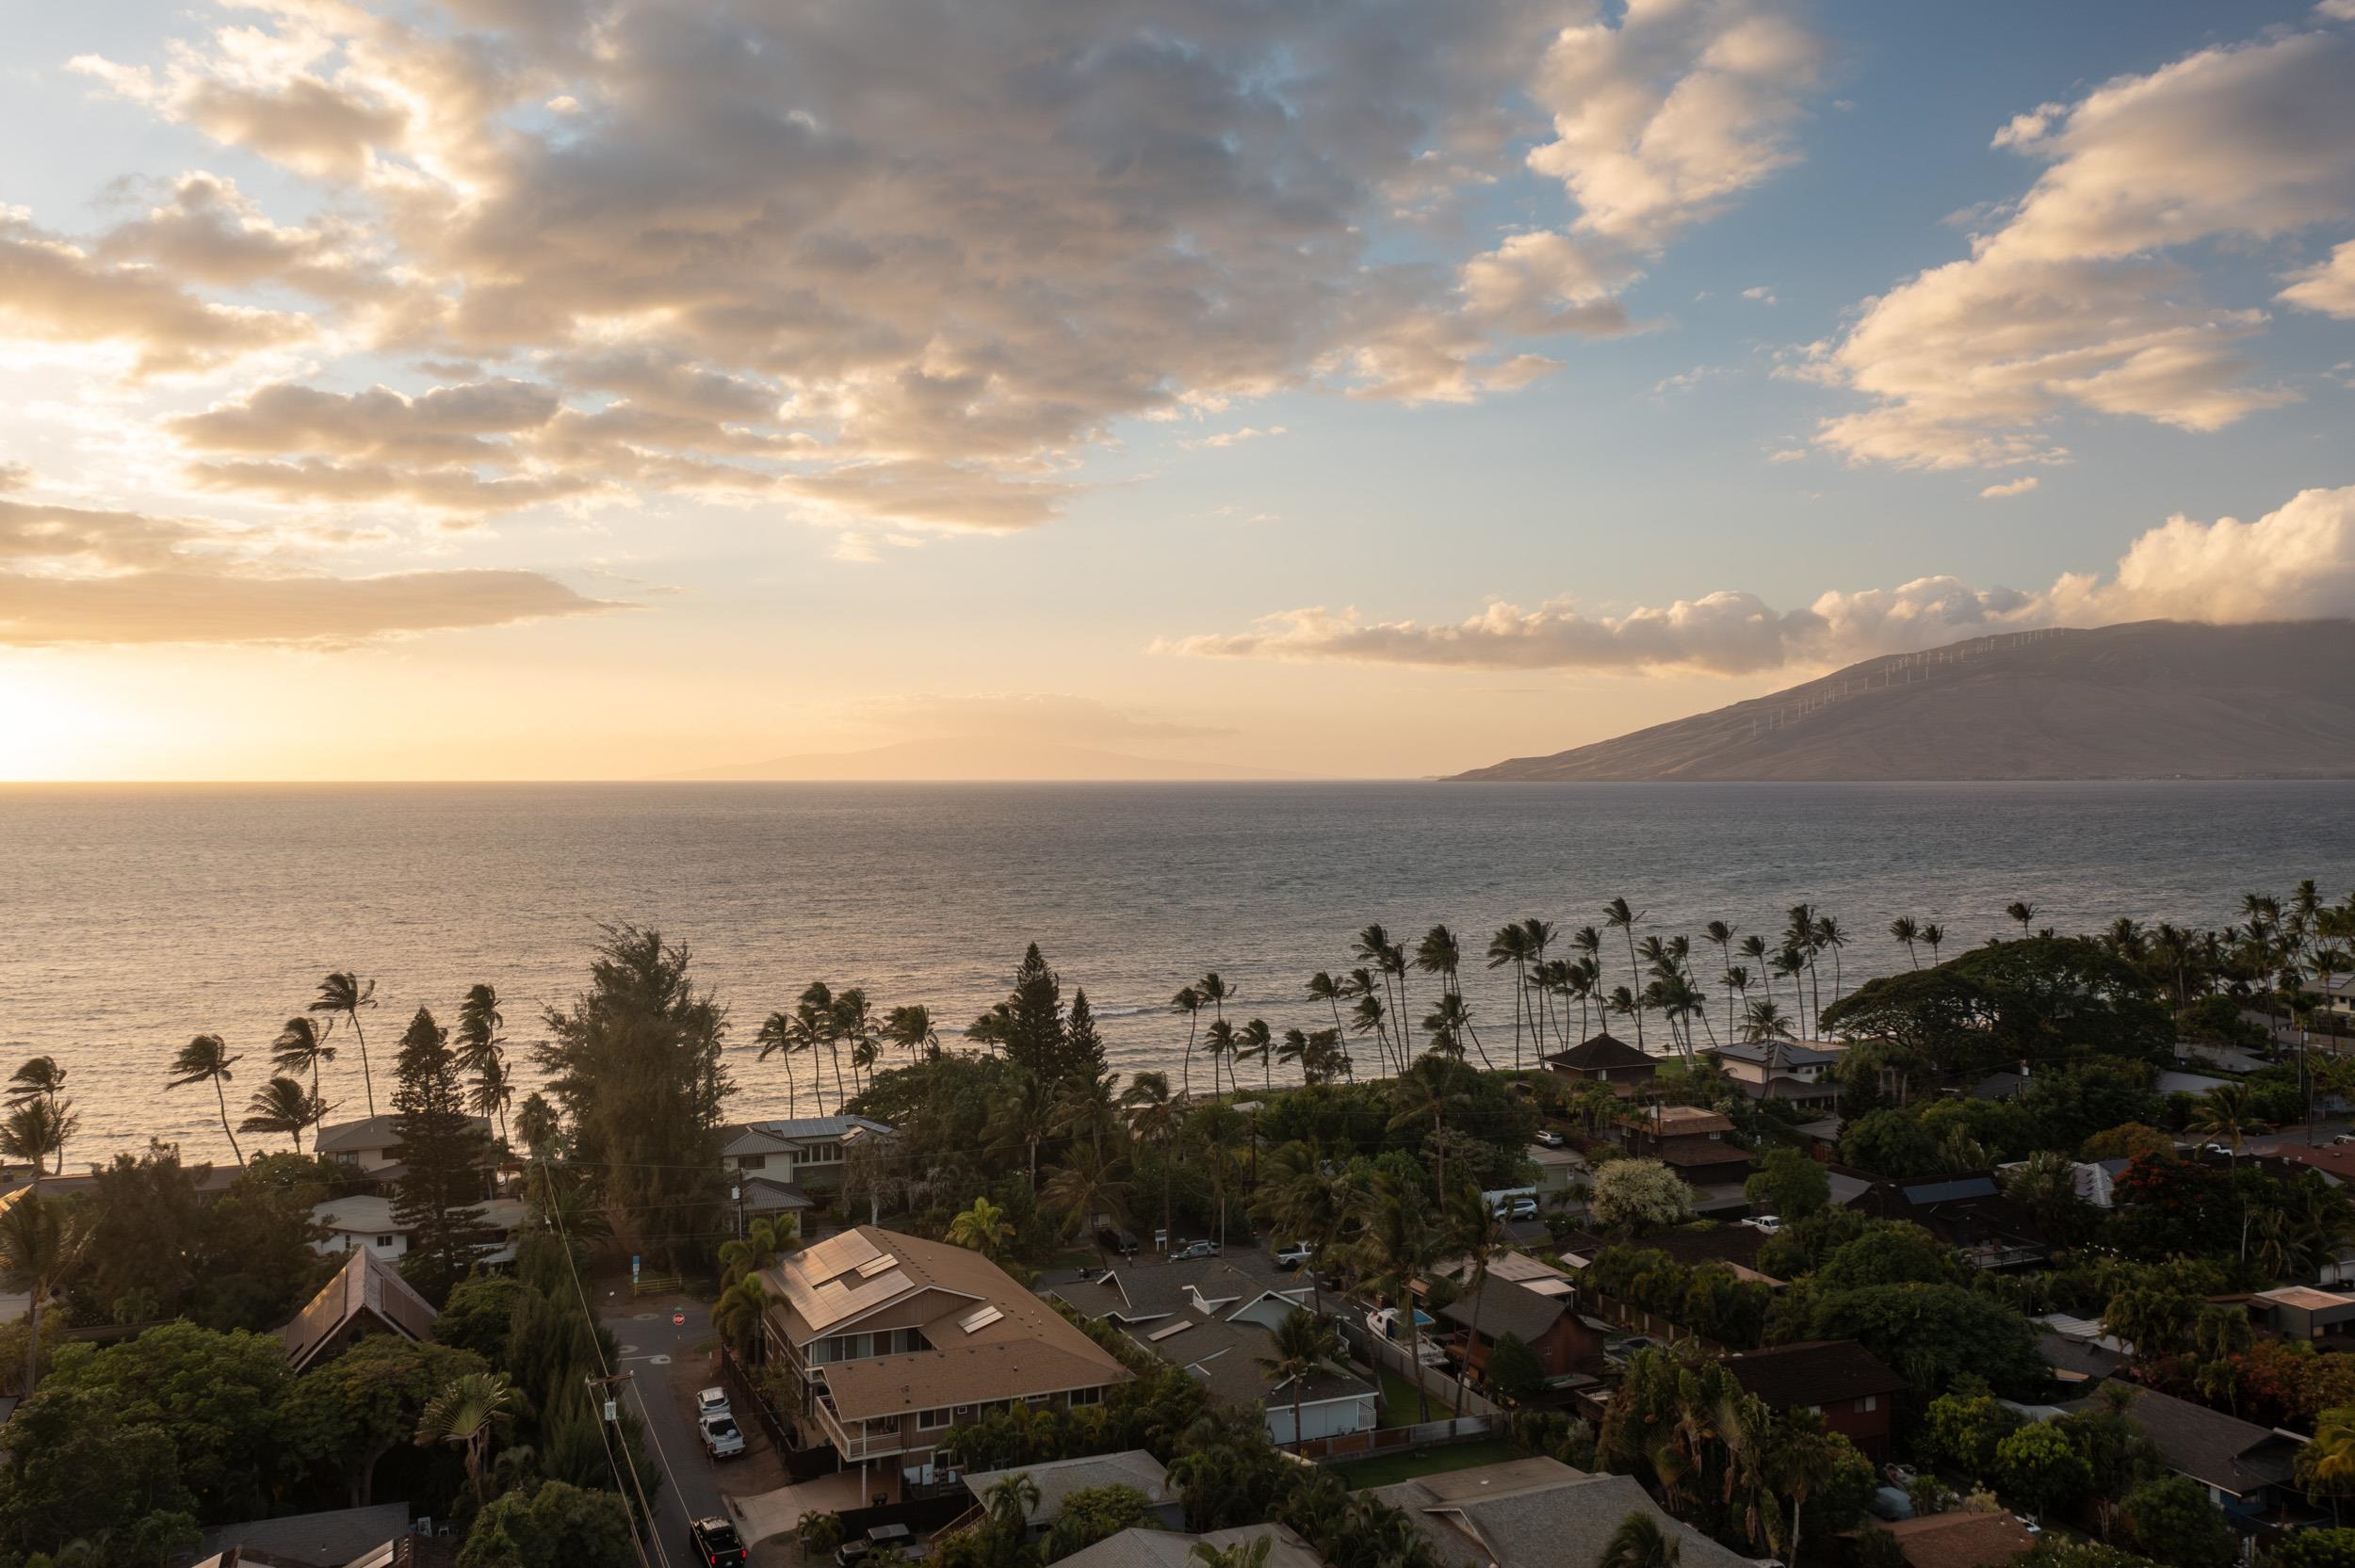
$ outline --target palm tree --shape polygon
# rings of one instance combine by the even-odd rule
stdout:
[[[1448,1246],[1465,1258],[1470,1268],[1462,1283],[1464,1293],[1471,1298],[1470,1320],[1468,1325],[1467,1362],[1471,1349],[1479,1344],[1481,1311],[1492,1260],[1498,1253],[1508,1249],[1511,1238],[1497,1212],[1474,1182],[1463,1181],[1447,1202]],[[1465,1380],[1458,1379],[1452,1414],[1461,1417],[1467,1390]]]
[[[1352,945],[1352,956],[1366,967],[1356,972],[1359,978],[1369,982],[1375,974],[1380,977],[1383,1009],[1399,1021],[1401,1032],[1394,1071],[1404,1071],[1410,1043],[1404,1038],[1407,1023],[1405,996],[1405,958],[1404,945],[1390,943],[1385,927],[1377,922],[1363,927]],[[1392,1005],[1390,986],[1394,979],[1398,982],[1399,999]]]
[[[1198,1541],[1190,1551],[1188,1564],[1201,1564],[1203,1568],[1264,1568],[1270,1557],[1275,1539],[1271,1533],[1244,1541],[1238,1541],[1223,1546]]]
[[[2334,1523],[2338,1516],[2338,1497],[2355,1485],[2355,1408],[2344,1407],[2321,1411],[2316,1417],[2314,1437],[2298,1450],[2295,1463],[2295,1479],[2309,1491],[2321,1491],[2331,1496]]]
[[[804,1559],[816,1558],[822,1560],[830,1556],[842,1544],[846,1535],[846,1528],[839,1512],[806,1510],[798,1517],[793,1531],[795,1540]]]
[[[1327,972],[1320,971],[1311,977],[1307,986],[1307,996],[1312,1001],[1323,1000],[1328,1004],[1337,1036],[1346,1032],[1339,1006],[1345,994],[1343,986]],[[1354,1077],[1354,1065],[1350,1075]]]
[[[750,1362],[760,1340],[765,1309],[771,1300],[759,1273],[749,1272],[740,1276],[721,1294],[711,1311],[711,1321],[714,1328],[740,1362]]]
[[[2247,1136],[2262,1125],[2254,1116],[2246,1089],[2236,1084],[2224,1084],[2207,1091],[2196,1104],[2185,1129],[2205,1140],[2225,1143],[2234,1166]]]
[[[1528,992],[1528,967],[1534,953],[1532,932],[1528,924],[1516,923],[1500,928],[1492,936],[1486,951],[1487,968],[1496,969],[1510,964],[1515,968],[1516,998],[1514,1071],[1521,1071],[1521,1026]],[[1534,1016],[1530,1019],[1534,1029],[1536,1021]]]
[[[1768,1485],[1791,1498],[1790,1534],[1779,1554],[1786,1562],[1798,1560],[1802,1508],[1816,1484],[1833,1474],[1847,1440],[1822,1428],[1822,1417],[1800,1409],[1785,1412],[1773,1432],[1761,1467]]]
[[[73,1113],[73,1102],[62,1097],[68,1073],[53,1057],[41,1056],[28,1059],[13,1073],[5,1097],[14,1122],[18,1111],[36,1103],[45,1107],[46,1115],[22,1118],[21,1129],[29,1135],[27,1148],[37,1142],[55,1156],[57,1174],[63,1175],[65,1142],[79,1126],[79,1118]],[[41,1158],[11,1150],[9,1157],[32,1157],[35,1186],[41,1176]]]
[[[38,1384],[41,1317],[47,1303],[78,1264],[89,1234],[70,1221],[68,1211],[38,1190],[26,1193],[0,1211],[0,1284],[28,1296],[28,1343],[24,1390],[28,1398]]]
[[[812,1054],[814,1075],[818,1074],[816,1051],[821,1046],[825,1049],[834,1079],[836,1111],[848,1101],[841,1072],[840,1052],[841,1039],[835,1009],[835,997],[829,985],[820,979],[807,985],[796,1003],[795,1025],[800,1046]],[[823,1114],[822,1091],[820,1108]],[[822,1086],[822,1074],[818,1078]]]
[[[333,972],[319,983],[317,997],[308,1005],[308,1011],[342,1016],[348,1019],[360,1049],[364,1076],[364,1089],[369,1118],[375,1117],[371,1071],[359,1015],[362,1010],[377,1006],[374,998],[375,981],[362,979],[352,972]]]
[[[1933,967],[1939,963],[1939,950],[1944,939],[1942,924],[1931,922],[1923,924],[1920,929],[1920,940],[1931,949]]]
[[[798,1093],[792,1070],[792,1057],[797,1047],[797,1027],[795,1018],[780,1010],[771,1012],[760,1026],[754,1038],[758,1048],[757,1060],[766,1061],[773,1054],[782,1056],[788,1080],[788,1111],[798,1107]]]
[[[833,1034],[836,1038],[849,1046],[853,1071],[853,1083],[862,1088],[859,1075],[874,1063],[878,1055],[878,1033],[869,998],[863,987],[852,986],[836,995],[832,1010]]]
[[[1436,1249],[1432,1234],[1423,1217],[1421,1190],[1385,1171],[1357,1194],[1356,1220],[1362,1231],[1357,1245],[1368,1274],[1367,1285],[1393,1301],[1407,1322],[1409,1365],[1420,1368],[1421,1316],[1415,1301],[1415,1285],[1431,1266]],[[1428,1390],[1416,1379],[1421,1420],[1430,1419]]]
[[[749,1222],[742,1237],[723,1242],[719,1251],[723,1285],[732,1285],[741,1278],[763,1271],[798,1241],[795,1220],[770,1216],[757,1216]]]
[[[1170,1006],[1172,1011],[1184,1014],[1188,1019],[1188,1035],[1181,1064],[1181,1096],[1186,1099],[1191,1099],[1191,1061],[1199,1014],[1206,1003],[1200,993],[1192,984],[1180,988],[1173,996]]]
[[[1203,1048],[1210,1059],[1212,1071],[1212,1092],[1214,1096],[1220,1093],[1219,1083],[1222,1063],[1228,1063],[1238,1044],[1234,1025],[1220,1017],[1204,1030]],[[1227,1070],[1231,1079],[1231,1064]]]
[[[277,1075],[254,1093],[248,1104],[249,1114],[240,1123],[240,1131],[290,1135],[296,1155],[300,1155],[302,1131],[320,1121],[326,1108],[298,1078]]]
[[[72,1101],[52,1102],[45,1099],[29,1099],[14,1106],[0,1122],[0,1156],[29,1164],[33,1189],[39,1190],[45,1170],[54,1156],[60,1174],[63,1167],[62,1152],[68,1139],[78,1129],[79,1118],[72,1113]]]
[[[462,1448],[470,1487],[480,1503],[483,1463],[495,1430],[509,1423],[520,1398],[503,1373],[465,1373],[450,1381],[424,1407],[414,1437],[420,1447],[447,1442]]]
[[[920,1004],[895,1006],[888,1014],[884,1032],[889,1042],[909,1053],[911,1057],[928,1059],[938,1055],[940,1046],[937,1031],[928,1009]]]
[[[329,1043],[329,1032],[308,1014],[300,1014],[288,1019],[272,1044],[273,1063],[290,1075],[309,1075],[312,1096],[319,1097],[321,1067],[335,1059],[337,1049]]]
[[[1435,1192],[1445,1192],[1446,1113],[1462,1103],[1463,1096],[1448,1082],[1454,1064],[1436,1055],[1422,1058],[1392,1086],[1392,1099],[1400,1107],[1389,1120],[1389,1128],[1394,1132],[1428,1118],[1434,1132],[1433,1146],[1436,1152]]]
[[[976,1197],[969,1207],[956,1215],[950,1222],[947,1238],[954,1244],[974,1251],[994,1261],[1015,1233],[1015,1228],[1005,1218],[1005,1210],[983,1197]]]
[[[2023,938],[2028,935],[2031,923],[2038,912],[2034,904],[2022,900],[2015,900],[2006,905],[2006,913],[2011,919],[2019,923]]]
[[[1634,977],[1634,988],[1640,988],[1644,981],[1637,961],[1634,929],[1644,917],[1644,912],[1632,910],[1624,897],[1614,897],[1604,907],[1605,923],[1612,929],[1621,929],[1626,938],[1632,973]],[[1634,1010],[1634,1020],[1638,1036],[1637,1046],[1640,1051],[1644,1046],[1641,1010]]]
[[[1174,1152],[1182,1124],[1182,1107],[1170,1096],[1165,1072],[1148,1071],[1133,1075],[1121,1099],[1131,1137],[1158,1150],[1164,1175],[1162,1236],[1166,1241],[1173,1225],[1172,1178],[1175,1163]]]
[[[1921,927],[1913,916],[1902,915],[1892,920],[1889,929],[1891,936],[1907,950],[1912,967],[1919,968],[1917,946],[1921,939]]]
[[[216,1034],[200,1034],[177,1054],[172,1064],[167,1088],[175,1088],[210,1081],[216,1089],[221,1124],[239,1166],[244,1163],[227,1115],[224,1084],[233,1078],[232,1066],[242,1058],[230,1055],[222,1038]]]
[[[1293,1140],[1271,1152],[1266,1178],[1253,1195],[1250,1215],[1265,1231],[1287,1241],[1304,1241],[1313,1250],[1308,1270],[1316,1312],[1322,1316],[1322,1270],[1316,1267],[1316,1257],[1334,1242],[1342,1226],[1350,1220],[1360,1198],[1360,1182],[1344,1167],[1331,1171],[1323,1151],[1313,1142]]]
[[[1303,1409],[1307,1383],[1317,1372],[1330,1368],[1341,1356],[1340,1337],[1332,1323],[1322,1315],[1295,1309],[1280,1320],[1271,1334],[1270,1354],[1253,1358],[1269,1376],[1271,1388],[1290,1388],[1293,1418],[1293,1444],[1304,1442]]]
[[[985,1495],[984,1503],[990,1521],[1011,1539],[1019,1540],[1027,1530],[1029,1519],[1040,1507],[1043,1496],[1040,1487],[1026,1471],[1008,1477],[993,1484]]]
[[[1129,1183],[1121,1177],[1125,1162],[1108,1156],[1100,1146],[1073,1144],[1064,1164],[1051,1172],[1038,1198],[1043,1212],[1061,1219],[1064,1235],[1075,1238],[1085,1232],[1096,1246],[1100,1263],[1110,1266],[1102,1239],[1105,1220],[1115,1226],[1127,1222]]]
[[[1649,1512],[1635,1511],[1628,1513],[1606,1542],[1596,1568],[1674,1568],[1681,1557],[1681,1544],[1663,1532],[1655,1517]]]
[[[497,1116],[502,1145],[508,1141],[506,1112],[514,1096],[503,1052],[504,1041],[497,1031],[504,1026],[495,988],[479,982],[470,988],[460,1008],[460,1017],[454,1039],[459,1067],[476,1075],[469,1107],[478,1114]]]

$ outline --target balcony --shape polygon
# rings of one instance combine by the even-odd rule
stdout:
[[[821,1388],[815,1390],[810,1408],[815,1423],[847,1463],[905,1452],[907,1447],[897,1419],[876,1423],[843,1420],[829,1396]],[[869,1425],[878,1429],[870,1433]]]

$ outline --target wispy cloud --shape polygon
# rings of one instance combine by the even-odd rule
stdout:
[[[2026,476],[2011,480],[1990,484],[1978,492],[1980,499],[2004,499],[2025,494],[2038,488],[2040,481],[2037,476]]]

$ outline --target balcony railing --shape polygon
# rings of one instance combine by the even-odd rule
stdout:
[[[896,1419],[869,1433],[869,1423],[847,1421],[840,1416],[829,1395],[820,1391],[812,1401],[812,1411],[821,1430],[845,1462],[854,1462],[904,1452],[907,1447]]]

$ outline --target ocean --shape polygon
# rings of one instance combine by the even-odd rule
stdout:
[[[1617,896],[1648,913],[1644,930],[1696,936],[1696,966],[1714,993],[1715,958],[1697,931],[1712,917],[1773,935],[1794,901],[1837,915],[1851,938],[1840,961],[1848,983],[1907,963],[1886,927],[1899,913],[1944,923],[1948,954],[2010,928],[2004,906],[2026,898],[2062,930],[2095,929],[2120,915],[2212,925],[2234,919],[2244,891],[2283,892],[2307,876],[2336,898],[2355,877],[2355,782],[2142,782],[2011,784],[753,784],[0,786],[0,1072],[36,1052],[60,1059],[83,1121],[68,1166],[172,1139],[192,1157],[226,1157],[209,1089],[165,1090],[167,1063],[193,1033],[220,1032],[239,1053],[232,1108],[268,1076],[268,1043],[332,968],[375,978],[380,1005],[366,1023],[382,1106],[392,1043],[420,1004],[449,1024],[470,983],[495,984],[520,1059],[545,1006],[576,994],[600,922],[634,921],[685,943],[730,1010],[738,1116],[787,1114],[783,1067],[755,1061],[754,1030],[813,978],[865,986],[879,1009],[922,1001],[945,1026],[961,1026],[1003,994],[1027,942],[1037,940],[1069,989],[1085,987],[1117,1067],[1174,1066],[1186,1030],[1165,1006],[1177,988],[1214,967],[1276,1028],[1326,1021],[1302,995],[1310,972],[1347,967],[1350,937],[1371,920],[1409,941],[1437,920],[1453,926],[1475,964],[1497,925],[1535,914],[1571,930]],[[1491,1054],[1511,1040],[1510,983],[1475,967],[1465,986]],[[348,1050],[327,1084],[339,1116],[358,1113],[358,1069]],[[1605,946],[1606,985],[1626,979],[1623,945]]]

